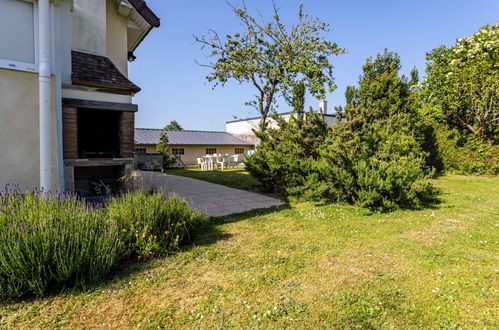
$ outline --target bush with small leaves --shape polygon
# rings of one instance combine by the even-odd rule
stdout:
[[[50,289],[79,285],[100,279],[107,274],[115,262],[117,257],[119,240],[116,222],[103,217],[103,210],[92,207],[75,195],[55,195],[37,192],[22,192],[9,186],[0,196],[0,298],[15,298],[28,294],[43,295]]]
[[[131,256],[137,256],[141,258],[146,258],[165,255],[177,249],[182,241],[188,238],[191,230],[205,222],[205,216],[201,213],[192,209],[186,201],[174,195],[166,197],[161,192],[145,191],[136,191],[111,199],[105,208],[106,218],[118,223],[120,238],[120,258],[127,258]]]

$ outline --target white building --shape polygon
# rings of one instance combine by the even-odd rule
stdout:
[[[253,131],[258,129],[261,117],[255,117],[251,118],[230,121],[226,122],[226,132],[250,142],[256,145],[260,144],[258,139]],[[329,114],[327,112],[327,100],[321,100],[319,104],[319,111],[324,117],[328,125],[331,126],[336,124],[337,119],[335,115]],[[290,116],[293,115],[293,112],[287,112],[283,113],[279,113],[278,115],[286,120],[289,120]],[[276,121],[271,118],[268,118],[268,126],[276,129],[277,125]]]

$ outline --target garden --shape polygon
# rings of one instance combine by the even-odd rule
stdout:
[[[486,177],[447,175],[430,182],[441,191],[441,203],[435,207],[418,210],[399,210],[388,213],[378,213],[343,203],[332,204],[300,202],[278,209],[264,210],[216,219],[192,236],[192,240],[168,257],[151,259],[112,271],[100,281],[78,287],[53,290],[44,298],[34,299],[28,297],[0,305],[0,327],[128,328],[132,327],[161,328],[212,328],[225,327],[284,328],[335,327],[354,328],[497,328],[497,259],[498,249],[497,240],[499,181],[498,177]]]
[[[261,25],[243,9],[233,8],[235,13],[249,28],[247,34],[229,35],[225,44],[211,35],[196,38],[214,58],[208,79],[222,85],[230,79],[251,83],[261,91],[253,105],[261,112],[261,123],[256,133],[261,142],[255,153],[245,159],[245,169],[206,172],[194,169],[168,169],[166,173],[194,178],[241,189],[256,189],[279,196],[288,203],[283,207],[209,219],[174,195],[167,196],[157,191],[138,190],[116,195],[100,204],[91,204],[75,195],[24,191],[10,185],[0,196],[0,327],[169,327],[252,327],[437,328],[497,328],[498,274],[499,179],[498,146],[499,87],[496,76],[499,59],[499,24],[484,26],[475,34],[429,52],[425,79],[420,80],[416,69],[408,77],[401,74],[401,60],[396,52],[385,50],[366,60],[356,86],[349,86],[345,92],[346,104],[336,108],[337,124],[329,128],[319,111],[303,111],[306,92],[319,99],[335,87],[329,58],[346,51],[319,36],[328,31],[327,25],[300,12],[300,22],[288,36],[276,9],[273,23]],[[279,92],[288,100],[294,114],[288,121],[272,113],[273,98]],[[159,149],[167,150],[167,140],[163,139]],[[278,124],[269,126],[269,118]]]

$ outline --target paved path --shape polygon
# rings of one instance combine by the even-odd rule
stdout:
[[[282,201],[278,199],[247,191],[228,187],[190,178],[172,175],[156,172],[138,171],[146,187],[157,189],[169,193],[175,193],[184,199],[195,208],[203,212],[209,216],[222,216],[249,211],[251,210],[283,205]]]

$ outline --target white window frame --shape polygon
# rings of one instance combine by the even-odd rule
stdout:
[[[38,63],[39,65],[38,56],[38,38],[39,40],[38,31],[38,0],[17,0],[26,2],[33,3],[33,8],[34,8],[33,12],[34,16],[33,18],[34,22],[34,55],[35,63],[29,63],[21,62],[0,58],[0,68],[12,69],[13,70],[33,72],[38,72]]]

